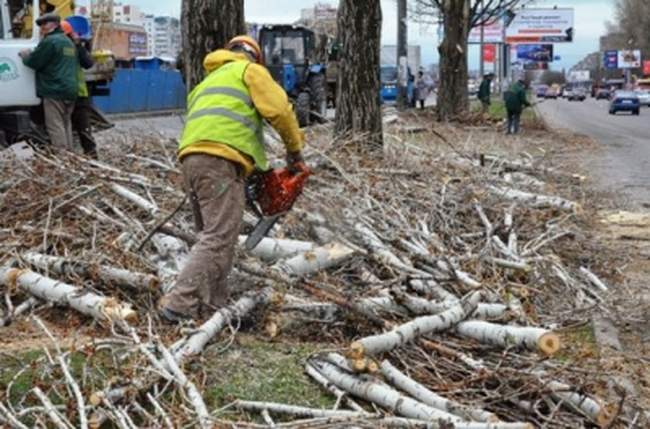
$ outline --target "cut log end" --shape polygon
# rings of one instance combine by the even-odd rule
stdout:
[[[616,406],[612,404],[609,404],[602,407],[596,418],[596,423],[602,428],[609,427],[612,421],[616,414]]]
[[[89,403],[93,406],[97,407],[97,406],[101,405],[102,401],[104,397],[104,393],[100,391],[99,392],[95,392],[90,395],[89,399]]]
[[[538,340],[538,344],[539,350],[543,353],[548,356],[552,356],[559,351],[561,347],[561,343],[560,338],[557,334],[550,332],[541,336]]]
[[[350,359],[355,360],[362,360],[365,355],[365,349],[363,345],[363,344],[358,341],[354,341],[350,346],[347,354]]]
[[[105,316],[109,321],[122,320],[131,323],[137,322],[138,318],[138,314],[129,306],[120,303],[116,300],[112,298],[108,298],[105,303],[102,311]]]

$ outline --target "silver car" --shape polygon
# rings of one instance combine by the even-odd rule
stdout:
[[[650,90],[646,89],[641,89],[635,91],[641,105],[642,106],[646,106],[650,107]]]

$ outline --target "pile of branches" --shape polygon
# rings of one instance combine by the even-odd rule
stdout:
[[[335,409],[314,409],[288,404],[252,402],[243,397],[226,407],[251,420],[235,424],[242,427],[436,427],[453,428],[604,427],[621,418],[620,407],[597,396],[599,379],[573,365],[552,358],[563,349],[562,329],[582,322],[590,311],[601,308],[610,289],[584,261],[579,202],[546,193],[559,184],[572,184],[571,176],[541,165],[530,157],[509,157],[474,153],[452,145],[444,135],[433,130],[425,134],[387,136],[383,151],[362,152],[362,139],[337,140],[313,139],[306,156],[315,173],[299,203],[258,247],[247,254],[240,248],[231,281],[233,301],[206,320],[181,330],[161,326],[156,315],[156,300],[171,287],[195,240],[171,144],[150,138],[117,144],[116,156],[100,162],[69,154],[59,157],[25,151],[1,165],[0,278],[5,298],[0,330],[27,317],[52,341],[43,355],[16,373],[0,400],[0,424],[16,427],[98,427],[107,421],[120,428],[223,424],[224,409],[209,411],[202,394],[201,382],[186,370],[224,329],[235,333],[241,320],[263,311],[266,335],[299,337],[332,326],[324,350],[305,361],[305,373],[337,398]],[[61,349],[51,306],[66,307],[95,323],[93,337],[67,350]],[[16,393],[15,383],[26,371],[34,375],[31,389]],[[268,136],[277,159],[283,154],[276,135]],[[255,219],[246,216],[240,241]],[[81,371],[72,370],[79,354],[85,362]]]

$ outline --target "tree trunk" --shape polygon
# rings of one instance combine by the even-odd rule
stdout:
[[[244,18],[244,0],[183,0],[181,13],[182,29],[182,59],[184,76],[188,92],[204,78],[203,60],[207,54],[219,48],[223,48],[232,37],[247,33]]]
[[[341,0],[339,7],[337,21],[342,55],[340,59],[337,89],[336,132],[338,136],[357,134],[367,134],[368,143],[379,147],[382,143],[382,124],[380,100],[380,84],[379,75],[382,14],[380,0]]]
[[[438,48],[440,55],[440,83],[437,100],[438,114],[438,120],[443,121],[454,120],[468,111],[468,100],[467,85],[468,81],[467,44],[470,22],[470,0],[448,0],[443,3],[443,13],[444,39]]]

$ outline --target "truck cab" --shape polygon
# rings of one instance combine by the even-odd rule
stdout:
[[[38,43],[40,36],[38,27],[35,23],[38,14],[34,14],[32,10],[39,10],[39,0],[3,0],[0,4],[0,94],[0,110],[9,106],[34,106],[39,104],[41,100],[36,96],[35,77],[34,71],[23,65],[22,61],[18,54],[23,49],[34,49]]]

